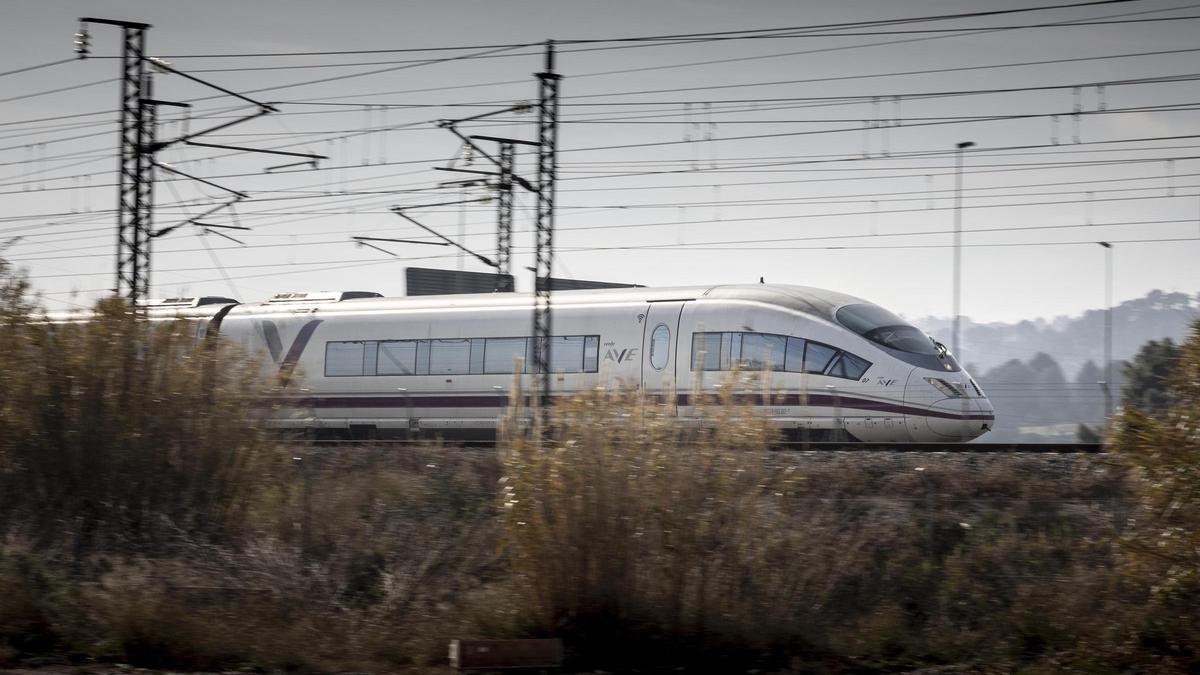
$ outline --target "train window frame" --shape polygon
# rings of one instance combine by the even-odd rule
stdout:
[[[653,330],[650,337],[648,360],[649,365],[656,371],[662,372],[670,362],[671,351],[670,347],[671,333],[671,329],[664,323],[659,323]],[[656,357],[659,352],[655,348],[662,341],[664,352],[661,363],[656,363]],[[663,333],[660,337],[660,329]]]
[[[377,373],[378,347],[378,341],[363,341],[364,349],[362,367],[362,376],[375,376]]]
[[[468,338],[435,338],[427,341],[429,345],[428,371],[430,375],[442,376],[447,375],[470,375],[472,341]],[[452,354],[457,358],[461,353],[465,344],[465,359],[449,361],[442,362]]]
[[[529,350],[530,338],[525,336],[494,336],[483,338],[484,344],[483,375],[511,375],[516,373],[514,359],[510,358],[519,352],[507,352],[510,357],[507,362],[505,370],[489,370],[487,350],[491,347],[499,347],[500,342],[521,342],[521,348],[519,353],[522,360],[520,372],[529,372]]]
[[[725,343],[725,333],[713,331],[694,331],[692,335],[692,345],[691,366],[693,371],[702,371],[713,372],[721,370],[721,356],[722,348]],[[716,367],[709,367],[711,359]],[[697,361],[702,354],[704,357],[703,361]],[[708,349],[709,346],[715,346],[715,349]]]
[[[323,362],[324,377],[359,377],[363,376],[363,368],[367,341],[358,340],[356,341],[327,341],[325,345],[324,364]],[[348,345],[357,345],[359,352],[357,360],[358,362],[358,368],[357,372],[338,372],[330,373],[330,355],[331,349],[346,349]],[[346,360],[347,365],[354,360]],[[339,363],[335,358],[334,363]]]
[[[812,340],[806,340],[801,373],[824,375],[840,351],[836,347]],[[824,361],[819,369],[809,369],[809,349],[813,346],[830,350],[829,356]]]
[[[522,336],[494,336],[487,337],[327,341],[324,355],[323,372],[325,377],[358,377],[369,376],[392,377],[464,375],[514,375],[514,363],[508,362],[504,371],[488,370],[487,352],[490,342],[494,348],[497,342],[521,342],[520,352],[509,352],[514,356],[519,353],[523,360],[520,373],[534,373],[530,359],[534,338]],[[553,370],[555,374],[586,374],[599,372],[600,334],[552,335],[552,343],[569,344],[580,350],[577,359],[572,357],[566,367]],[[443,371],[437,368],[435,345],[445,343],[467,343],[467,358],[460,365],[467,370]],[[346,349],[345,345],[361,345],[361,358],[358,369],[347,368],[340,372],[330,372],[330,350]],[[405,364],[398,363],[388,352],[388,345],[412,345],[412,362]],[[381,357],[389,360],[397,368],[409,372],[380,372],[379,364]]]
[[[764,333],[753,331],[741,331],[737,361],[741,368],[758,371],[768,369],[772,372],[784,372],[788,336],[771,333]],[[782,341],[782,356],[777,363],[765,360],[761,363],[756,365],[750,364],[746,355],[747,336],[751,337],[750,343],[753,345],[761,337],[761,344],[766,344],[768,338],[774,338]]]
[[[843,350],[836,354],[836,356],[831,360],[826,369],[826,373],[828,376],[857,381],[869,370],[873,363],[852,353]],[[861,365],[862,367],[856,375],[850,375],[843,366],[842,374],[834,373],[834,369],[845,362],[859,362],[855,365]]]
[[[485,338],[469,338],[471,343],[469,362],[469,374],[483,374],[484,355],[486,348]]]
[[[421,376],[430,375],[430,357],[431,349],[430,340],[423,339],[418,340],[416,358],[416,369],[414,375]]]
[[[585,344],[584,346],[583,373],[597,373],[599,370],[599,335],[584,335]]]
[[[408,376],[416,374],[416,360],[419,340],[380,340],[376,362],[376,375],[385,377]],[[392,352],[393,346],[402,346],[411,345],[411,360],[407,364],[403,364],[395,358],[396,354]],[[384,358],[397,368],[408,372],[379,372],[379,355]]]
[[[787,340],[785,346],[785,357],[784,372],[799,373],[803,373],[804,359],[804,353],[809,340],[805,338],[794,336],[787,336]],[[791,367],[793,358],[797,361],[795,368]],[[795,348],[796,354],[793,353],[795,343],[799,344]]]
[[[576,374],[585,372],[583,368],[587,345],[586,336],[578,335],[569,336],[551,336],[550,362],[551,372],[558,374]],[[567,348],[575,349],[578,344],[578,358],[572,367],[568,361],[568,368],[559,368],[562,364],[556,357],[560,349]]]
[[[742,332],[738,331],[732,331],[723,333],[721,357],[721,370],[725,371],[732,370],[735,364],[740,357],[742,338]]]

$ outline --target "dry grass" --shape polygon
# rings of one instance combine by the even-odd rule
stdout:
[[[668,407],[630,392],[596,392],[580,396],[557,409],[548,434],[510,437],[505,446],[504,526],[527,635],[566,635],[577,665],[608,668],[652,664],[716,667],[894,669],[946,663],[987,663],[1015,669],[1075,650],[1082,640],[1105,629],[1112,598],[1114,552],[1110,542],[1123,518],[1122,472],[1073,460],[1054,464],[1042,458],[776,453],[764,450],[773,434],[763,419],[729,401],[710,401],[706,413],[714,423],[697,428],[680,422]]]
[[[221,670],[249,665],[310,671],[381,670],[443,662],[447,640],[486,624],[505,570],[500,563],[493,508],[498,465],[492,457],[443,448],[420,448],[404,450],[343,449],[341,454],[308,454],[255,501],[251,521],[236,544],[176,540],[162,556],[132,555],[121,550],[93,551],[80,566],[45,551],[11,542],[0,549],[0,592],[19,600],[0,609],[0,663],[48,652],[76,658],[124,662],[146,667]]]
[[[35,321],[13,307],[0,307],[0,353],[6,355],[0,373],[0,533],[32,542],[38,548],[58,548],[81,560],[94,550],[118,547],[128,551],[147,551],[178,538],[228,539],[243,528],[258,477],[269,480],[284,457],[257,424],[263,409],[245,403],[260,391],[249,375],[253,366],[231,349],[220,346],[194,348],[186,325],[140,322],[120,301],[105,301],[89,323],[57,324]]]

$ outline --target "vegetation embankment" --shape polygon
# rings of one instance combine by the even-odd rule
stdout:
[[[432,446],[414,449],[300,450],[261,432],[261,408],[244,402],[261,393],[244,358],[222,345],[192,349],[185,327],[139,323],[117,303],[103,303],[89,323],[51,325],[38,321],[19,278],[8,275],[0,296],[0,568],[0,664],[103,661],[181,669],[423,670],[443,664],[449,638],[561,636],[572,666],[583,668],[681,667],[696,671],[894,672],[936,666],[986,672],[1186,672],[1200,665],[1197,530],[1200,389],[1200,329],[1182,349],[1180,376],[1158,418],[1127,412],[1108,455],[1095,459],[1021,457],[811,455],[762,451],[773,432],[761,419],[730,401],[712,400],[705,409],[713,425],[681,426],[668,407],[627,392],[591,392],[560,405],[544,434],[517,434],[518,410],[499,453]]]

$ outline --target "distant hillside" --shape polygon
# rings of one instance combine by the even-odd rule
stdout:
[[[996,407],[996,428],[981,441],[1072,441],[1081,422],[1095,427],[1103,425],[1105,400],[1103,359],[1105,310],[1088,310],[1080,316],[1029,320],[1014,324],[995,323],[977,324],[964,317],[962,359]],[[1155,290],[1144,297],[1122,303],[1113,312],[1113,367],[1109,387],[1114,405],[1119,405],[1124,378],[1122,367],[1147,341],[1169,338],[1181,343],[1191,322],[1200,316],[1200,295],[1194,298],[1182,293],[1166,293]],[[951,343],[952,321],[930,317],[913,322],[947,344]]]
[[[1026,320],[1015,324],[997,323],[976,324],[967,317],[963,319],[962,361],[983,372],[1012,359],[1028,360],[1039,352],[1049,354],[1068,376],[1073,376],[1087,361],[1102,362],[1104,346],[1104,309],[1086,310],[1081,316]],[[1168,293],[1156,290],[1143,297],[1121,303],[1113,311],[1113,360],[1127,360],[1148,340],[1169,337],[1179,342],[1185,335],[1190,322],[1200,316],[1200,294]],[[952,319],[928,317],[912,320],[915,324],[948,345],[952,343]]]

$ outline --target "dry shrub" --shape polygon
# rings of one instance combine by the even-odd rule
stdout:
[[[49,323],[40,316],[23,279],[0,264],[0,434],[0,598],[0,659],[10,661],[50,653],[163,667],[214,668],[251,664],[275,668],[359,670],[444,660],[446,639],[468,624],[473,594],[496,595],[489,586],[505,571],[498,563],[494,511],[498,464],[493,456],[440,447],[393,450],[293,448],[266,432],[256,365],[227,344],[195,344],[193,326],[185,322],[144,322],[119,300],[103,301],[87,323]]]
[[[755,666],[810,671],[891,671],[938,664],[973,664],[1007,671],[1033,667],[1077,648],[1083,638],[1104,633],[1112,612],[1112,538],[1124,506],[1120,473],[1076,459],[783,452],[767,451],[774,434],[763,419],[727,400],[704,410],[711,424],[691,426],[675,417],[669,407],[634,393],[594,391],[557,406],[546,434],[510,435],[504,445],[504,536],[520,598],[522,634],[562,636],[578,666],[607,668],[659,664],[705,669]]]
[[[269,480],[281,456],[258,422],[263,409],[247,403],[258,390],[252,365],[230,347],[195,345],[195,336],[185,322],[148,322],[139,319],[121,300],[105,300],[97,305],[95,316],[87,323],[51,323],[39,320],[13,299],[0,309],[0,352],[6,356],[0,369],[0,532],[27,539],[39,548],[58,547],[80,559],[95,549],[145,550],[166,545],[182,535],[230,540],[241,527],[257,487],[255,481]]]
[[[1167,398],[1171,405],[1152,416],[1127,406],[1118,418],[1109,444],[1117,460],[1131,469],[1131,486],[1136,496],[1129,515],[1129,526],[1122,540],[1122,569],[1128,581],[1133,624],[1110,651],[1123,663],[1135,663],[1152,654],[1155,667],[1200,671],[1200,321],[1193,322],[1188,339],[1181,346]]]
[[[759,451],[773,443],[776,434],[767,420],[728,400],[705,407],[706,424],[689,425],[676,417],[670,405],[627,391],[596,390],[556,405],[547,433],[509,434],[501,451],[505,470],[503,496],[505,544],[523,592],[522,607],[534,631],[570,636],[569,645],[591,661],[619,646],[622,656],[635,664],[709,655],[727,649],[765,646],[790,627],[789,617],[779,615],[775,599],[794,582],[787,559],[801,550],[803,542],[793,533],[773,526],[792,477],[764,473]],[[509,428],[519,421],[515,410]]]
[[[507,594],[501,583],[507,572],[499,559],[494,507],[499,466],[492,454],[436,447],[397,450],[347,447],[334,450],[291,449],[299,459],[256,499],[246,526],[236,543],[181,539],[162,555],[153,557],[120,551],[94,552],[79,566],[11,542],[0,550],[0,591],[14,601],[0,604],[0,656],[12,661],[48,653],[159,668],[219,670],[247,667],[330,672],[391,670],[401,666],[422,668],[445,661],[447,641],[497,621],[491,608]]]

